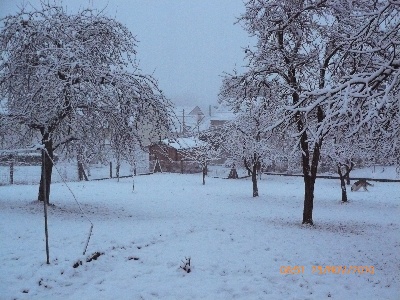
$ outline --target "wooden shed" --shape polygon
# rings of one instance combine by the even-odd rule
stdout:
[[[205,143],[195,138],[191,137],[192,138],[181,138],[170,140],[166,139],[161,141],[162,142],[152,144],[149,148],[150,162],[150,171],[155,171],[160,168],[162,172],[185,173],[194,173],[201,172],[201,168],[196,158],[196,151]],[[155,164],[158,160],[159,165]]]

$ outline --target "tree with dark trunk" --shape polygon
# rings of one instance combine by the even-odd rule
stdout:
[[[41,201],[46,201],[49,205],[50,188],[52,173],[54,157],[54,151],[51,140],[43,140],[44,147],[44,151],[42,151],[42,158],[41,175],[39,187],[38,200]]]
[[[259,193],[257,181],[257,176],[262,162],[272,160],[277,153],[275,145],[272,145],[271,134],[267,129],[272,120],[269,107],[269,102],[263,98],[254,97],[249,105],[243,107],[236,114],[235,119],[228,123],[223,127],[219,129],[221,137],[221,145],[225,153],[229,154],[231,165],[244,167],[247,171],[252,180],[252,185],[253,197],[258,197]],[[252,87],[247,87],[250,94]],[[232,91],[226,91],[228,94]]]
[[[390,119],[388,112],[398,115],[398,106],[394,105],[395,98],[387,97],[399,88],[398,72],[400,65],[399,53],[394,45],[399,38],[399,17],[398,5],[390,2],[362,1],[329,1],[251,0],[246,3],[246,11],[240,19],[246,30],[253,36],[257,37],[257,47],[245,49],[246,57],[249,62],[247,71],[241,75],[235,74],[225,76],[221,94],[235,111],[251,104],[255,96],[275,102],[275,121],[267,128],[272,131],[282,128],[292,133],[294,147],[300,150],[302,168],[304,179],[304,195],[303,224],[313,224],[313,211],[315,182],[323,144],[326,136],[331,132],[347,124],[351,126],[353,134],[370,121],[375,119],[377,126],[373,129],[378,131],[382,124],[387,124],[391,135],[398,129]],[[248,86],[253,88],[252,93],[248,93]],[[293,127],[297,132],[293,134]]]
[[[89,145],[103,145],[111,126],[126,125],[120,129],[121,134],[134,135],[137,130],[133,125],[145,119],[148,123],[157,124],[155,131],[165,132],[169,129],[172,106],[159,89],[154,78],[140,73],[134,57],[136,53],[136,40],[126,27],[117,21],[91,9],[84,9],[75,14],[68,14],[63,7],[42,2],[40,9],[33,8],[29,11],[24,8],[17,14],[3,18],[0,34],[0,97],[5,104],[7,113],[1,119],[24,132],[39,132],[42,144],[46,152],[42,162],[42,175],[46,167],[46,180],[41,180],[38,199],[44,201],[42,191],[46,188],[46,200],[49,200],[54,151],[63,150],[71,142],[78,143],[82,149]]]
[[[351,183],[350,178],[350,174],[351,170],[345,166],[346,167],[345,178],[346,181],[346,185],[350,185]]]
[[[203,160],[201,164],[202,171],[202,175],[203,185],[205,185],[205,177],[206,177],[208,172],[207,167],[207,161],[205,160]]]
[[[318,127],[324,116],[324,109],[319,106],[316,115],[310,115],[306,112],[298,111],[292,115],[281,108],[290,104],[296,107],[301,107],[301,95],[304,90],[316,85],[320,88],[324,86],[331,60],[340,48],[340,43],[335,43],[336,36],[316,38],[321,42],[317,44],[313,42],[317,36],[324,33],[323,27],[327,24],[319,24],[317,15],[328,15],[332,12],[326,8],[326,1],[318,1],[308,4],[302,2],[282,1],[249,1],[246,5],[246,13],[240,18],[248,32],[259,38],[256,50],[246,49],[247,57],[250,61],[248,72],[240,76],[235,75],[227,77],[224,83],[222,95],[233,86],[242,87],[243,91],[232,97],[232,93],[228,93],[228,102],[234,107],[250,105],[255,97],[264,98],[266,102],[273,102],[269,106],[269,115],[273,115],[266,129],[277,130],[282,126],[285,131],[291,125],[295,126],[297,132],[294,135],[301,151],[301,159],[305,190],[304,197],[303,224],[313,224],[312,216],[314,195],[314,188],[324,134],[310,139],[308,126]],[[247,86],[252,86],[252,93],[248,92]]]
[[[352,135],[348,136],[349,130],[347,126],[346,126],[330,133],[325,140],[326,147],[322,150],[322,155],[325,159],[329,159],[329,163],[334,167],[339,176],[342,195],[342,202],[348,202],[347,198],[346,185],[350,185],[350,173],[354,168],[356,160],[363,157],[367,157],[371,155],[372,141],[369,137],[367,130],[357,135]]]
[[[352,163],[351,161],[350,164],[351,165],[338,163],[337,168],[337,169],[339,176],[341,185],[342,197],[342,202],[348,202],[347,196],[346,183],[346,178],[349,178],[349,174],[352,169],[353,169],[354,165],[353,161]],[[344,172],[343,170],[344,168]]]
[[[258,166],[260,163],[260,157],[256,154],[258,153],[254,153],[252,160],[249,162],[248,162],[246,157],[244,160],[244,165],[251,177],[252,181],[253,193],[253,197],[258,197],[259,195],[258,191],[257,178],[257,170]]]

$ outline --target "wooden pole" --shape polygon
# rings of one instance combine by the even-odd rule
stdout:
[[[48,233],[48,229],[47,214],[47,210],[48,200],[47,195],[46,176],[46,154],[45,149],[42,149],[43,170],[43,196],[44,202],[43,200],[44,206],[44,211],[45,225],[45,229],[46,249],[46,255],[47,259],[46,263],[49,264],[50,264],[49,259],[49,252]]]
[[[112,163],[110,160],[110,178],[112,178]]]
[[[185,111],[183,108],[183,116],[182,129],[182,133],[185,133]]]

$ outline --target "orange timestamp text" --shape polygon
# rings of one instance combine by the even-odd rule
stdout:
[[[321,265],[316,266],[312,265],[311,270],[312,274],[324,275],[325,274],[369,274],[373,275],[375,272],[374,266],[334,266],[330,265],[324,266],[319,266]],[[305,270],[305,266],[280,266],[280,274],[304,274]]]

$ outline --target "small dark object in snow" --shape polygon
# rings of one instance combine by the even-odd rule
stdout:
[[[185,261],[182,261],[182,265],[179,267],[182,269],[187,273],[190,273],[191,271],[191,258],[189,257],[185,257]]]
[[[94,253],[89,257],[87,258],[86,262],[91,262],[93,260],[97,260],[98,257],[104,254],[105,253],[96,252]]]
[[[136,261],[140,259],[137,257],[131,256],[127,258],[129,259],[127,260],[135,260]]]
[[[80,266],[81,264],[82,266],[82,261],[77,261],[73,266],[73,268],[76,268]]]
[[[25,289],[21,292],[24,293],[29,293],[29,290]]]

